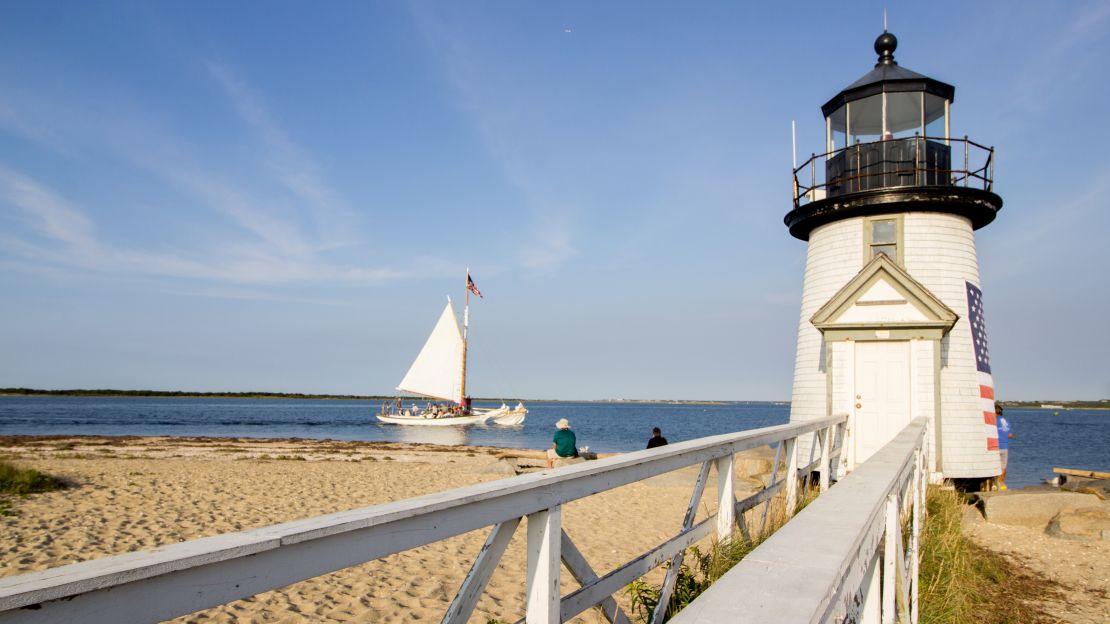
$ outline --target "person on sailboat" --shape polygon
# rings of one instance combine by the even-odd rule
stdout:
[[[553,437],[553,442],[551,448],[547,450],[547,468],[554,468],[554,459],[561,458],[579,457],[578,451],[576,445],[576,437],[573,431],[571,431],[569,420],[562,418],[555,423],[557,430]]]

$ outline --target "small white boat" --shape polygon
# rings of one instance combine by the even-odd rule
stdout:
[[[524,421],[528,411],[521,402],[514,408],[510,408],[504,404],[488,416],[493,422],[499,425],[512,426],[521,425]]]
[[[414,404],[406,409],[402,401],[384,403],[377,419],[384,423],[402,425],[439,426],[483,424],[489,421],[502,425],[518,425],[522,423],[528,411],[521,402],[513,409],[504,404],[497,408],[473,408],[466,392],[467,335],[469,316],[469,292],[480,294],[467,272],[466,300],[461,333],[450,297],[431,334],[399,386],[399,390],[434,399],[451,402],[447,404],[428,403],[422,409]]]

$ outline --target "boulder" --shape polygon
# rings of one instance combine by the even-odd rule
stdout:
[[[1086,507],[1063,511],[1056,515],[1048,525],[1047,533],[1056,537],[1085,541],[1104,540],[1110,540],[1110,507],[1105,505]]]
[[[1095,495],[1066,492],[1041,492],[1006,491],[979,493],[979,500],[985,519],[992,523],[1025,526],[1044,530],[1051,520],[1062,512],[1084,507],[1097,506],[1100,501]]]
[[[1102,479],[1094,479],[1072,476],[1066,476],[1063,480],[1062,489],[1069,491],[1097,495],[1101,500],[1106,500],[1110,499],[1110,480]]]
[[[514,476],[518,474],[516,465],[510,459],[499,459],[497,461],[487,464],[476,470],[476,472],[484,474],[491,474],[505,476]]]

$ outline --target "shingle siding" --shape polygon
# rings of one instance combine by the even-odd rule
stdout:
[[[992,477],[1000,472],[998,453],[987,450],[967,308],[965,281],[980,286],[974,235],[968,219],[946,213],[905,213],[902,255],[906,271],[961,317],[941,342],[940,407],[941,470],[946,477]],[[811,316],[860,271],[863,265],[864,218],[855,217],[821,226],[810,233],[797,338],[791,417],[792,422],[812,420],[844,408],[844,401],[837,399],[831,410],[827,404],[828,384],[822,335],[810,322]],[[934,358],[932,341],[916,341],[911,347],[913,382],[912,415],[935,418]],[[833,352],[834,366],[852,361],[838,346]],[[835,375],[836,390],[847,383],[851,375]]]

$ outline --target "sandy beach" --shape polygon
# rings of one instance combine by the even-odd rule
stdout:
[[[34,495],[12,503],[16,515],[0,518],[0,575],[8,576],[187,540],[397,500],[506,477],[505,449],[412,444],[287,440],[167,438],[0,437],[0,457],[64,478],[73,485],[67,490]],[[394,622],[439,621],[486,537],[488,528],[180,618],[178,622]],[[576,501],[564,507],[563,526],[599,574],[612,569],[678,532],[696,474],[696,467]],[[525,525],[521,525],[470,622],[514,621],[524,615]],[[576,622],[602,622],[598,612],[584,612]],[[711,496],[705,496],[700,516],[715,511]],[[577,586],[564,570],[563,594]],[[663,574],[658,569],[648,580],[659,581]],[[627,609],[627,597],[618,600]]]

